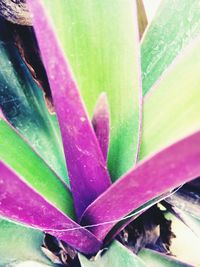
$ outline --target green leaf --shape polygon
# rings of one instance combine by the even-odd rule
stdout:
[[[142,68],[142,72],[143,94],[146,94],[151,87],[157,80],[160,76],[167,68],[186,45],[200,33],[200,4],[199,0],[190,1],[186,0],[162,0],[159,8],[155,17],[147,30],[142,42],[141,48],[142,62],[141,61]]]
[[[10,221],[5,220],[2,218],[0,218],[0,266],[8,266],[5,264],[9,264],[9,266],[13,266],[18,263],[29,260],[35,261],[39,263],[47,264],[51,266],[53,265],[50,262],[42,252],[41,247],[43,241],[44,235],[42,232],[35,229],[28,228],[19,224],[16,224]]]
[[[136,1],[128,0],[123,1],[119,0],[106,1],[108,0],[84,0],[86,1],[79,0],[57,1],[45,0],[44,2],[49,13],[72,69],[89,113],[92,117],[94,106],[101,92],[103,91],[107,92],[111,113],[111,141],[109,149],[108,166],[113,180],[117,179],[118,177],[134,165],[138,148],[140,120],[140,92],[138,52],[138,34],[136,16]]]
[[[88,260],[87,258],[80,254],[79,253],[79,258],[82,267],[106,267],[110,266],[121,267],[145,267],[144,263],[132,252],[123,246],[123,245],[116,241],[113,241],[113,242],[107,251],[101,252],[98,253],[96,257],[92,260]],[[101,257],[101,253],[103,254]]]
[[[176,62],[170,68],[167,72],[151,91],[144,99],[143,116],[143,128],[142,139],[139,158],[142,159],[185,137],[200,129],[200,119],[199,121],[200,107],[199,103],[200,93],[199,87],[200,81],[200,77],[199,73],[200,65],[200,40],[198,39],[188,47],[182,57],[179,57]]]
[[[21,57],[14,43],[11,33],[12,33],[12,29],[8,22],[3,21],[0,17],[0,56],[1,60],[0,77],[0,106],[4,114],[9,121],[24,137],[30,144],[42,157],[57,173],[61,177],[66,181],[68,181],[67,177],[67,173],[63,151],[59,129],[55,116],[49,114],[44,99],[42,91],[37,85],[33,79],[31,74]]]
[[[65,185],[56,175],[45,163],[30,147],[18,134],[15,130],[8,125],[5,120],[0,117],[0,134],[1,138],[0,147],[0,158],[23,177],[26,181],[44,197],[62,211],[72,218],[74,218],[73,203],[71,195]]]
[[[146,263],[148,267],[192,267],[191,265],[181,262],[174,257],[167,256],[152,250],[148,249],[143,249],[139,252],[138,256]]]

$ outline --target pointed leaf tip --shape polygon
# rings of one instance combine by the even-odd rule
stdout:
[[[92,120],[92,124],[99,143],[101,149],[105,160],[107,160],[108,150],[109,143],[110,129],[110,117],[109,106],[108,102],[107,95],[106,93],[101,93],[101,95],[100,95],[95,108]]]

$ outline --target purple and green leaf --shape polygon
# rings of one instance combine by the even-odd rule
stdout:
[[[15,44],[14,36],[15,32],[15,26],[0,18],[0,56],[1,60],[0,77],[0,89],[1,93],[0,98],[0,107],[8,121],[12,124],[41,156],[55,171],[61,178],[67,182],[68,178],[65,163],[63,150],[58,126],[56,120],[55,115],[50,115],[46,107],[41,89],[37,85],[33,79]]]
[[[77,85],[74,79],[68,64],[60,47],[43,8],[39,1],[28,1],[30,9],[33,15],[33,23],[40,49],[42,58],[45,66],[51,89],[56,112],[60,127],[63,143],[67,166],[75,207],[78,218],[82,215],[87,206],[109,187],[111,183],[104,158],[97,139],[82,102]],[[46,40],[50,40],[51,46],[49,44]]]
[[[0,117],[0,134],[1,138],[0,147],[0,158],[7,164],[22,176],[30,185],[47,199],[59,209],[70,217],[75,218],[74,210],[73,205],[73,201],[70,193],[66,186],[56,175],[49,167],[29,145],[22,138],[4,119]]]
[[[82,228],[54,206],[45,200],[44,196],[40,195],[32,188],[16,173],[1,161],[0,166],[0,215],[10,219],[27,225],[28,226],[35,227],[64,241],[74,248],[84,253],[89,254],[97,252],[101,246],[101,242],[96,239],[95,236],[86,229]]]
[[[127,173],[113,185],[88,207],[83,215],[82,220],[83,225],[94,224],[102,224],[89,229],[101,240],[103,240],[109,231],[116,223],[116,222],[151,199],[175,188],[182,184],[191,180],[200,175],[200,167],[199,163],[200,159],[200,132],[198,132],[166,148],[145,161],[138,164],[136,168]]]
[[[45,8],[49,13],[52,21],[62,45],[63,49],[71,67],[89,113],[92,118],[94,106],[99,96],[102,92],[106,92],[110,108],[111,118],[111,124],[110,141],[108,159],[108,168],[113,182],[135,164],[137,156],[141,122],[141,85],[140,81],[139,42],[137,19],[136,1],[128,0],[123,1],[119,0],[108,1],[106,0],[84,0],[86,1],[78,0],[58,1],[44,0]]]

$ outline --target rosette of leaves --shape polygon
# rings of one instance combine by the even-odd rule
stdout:
[[[148,25],[142,1],[54,0],[6,1],[0,3],[0,103],[1,107],[0,126],[0,266],[85,266],[89,267],[116,266],[199,266],[200,262],[198,254],[192,246],[199,247],[199,189],[200,161],[200,89],[200,40],[198,36],[200,31],[200,10],[199,1],[175,0],[163,0],[152,22]]]

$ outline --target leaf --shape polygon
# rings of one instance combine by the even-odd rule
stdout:
[[[99,97],[99,98],[95,107],[95,108],[92,120],[92,124],[97,138],[101,149],[105,160],[107,160],[108,148],[109,144],[110,130],[110,118],[109,107],[107,97],[108,96],[104,93],[102,93]]]
[[[143,39],[141,46],[141,55],[143,94],[145,95],[162,74],[177,56],[190,41],[200,34],[200,4],[199,0],[195,0],[191,2],[187,0],[162,0],[159,8],[152,22],[149,26]]]
[[[140,39],[141,39],[146,28],[148,23],[146,14],[143,2],[143,0],[137,0],[137,11],[138,21],[139,31]]]
[[[108,166],[113,182],[135,164],[138,150],[141,114],[141,95],[139,57],[138,32],[136,17],[136,1],[128,0],[123,1],[119,0],[92,0],[78,0],[58,1],[44,0],[45,8],[49,13],[52,21],[62,45],[63,49],[71,67],[89,113],[92,117],[94,106],[101,92],[107,93],[111,114],[111,125],[110,142],[108,160]]]
[[[167,198],[165,200],[173,206],[179,208],[184,211],[188,212],[190,215],[195,217],[198,219],[200,219],[200,192],[197,190],[193,189],[189,190],[189,187],[187,190],[187,187],[184,187],[180,189],[175,193]]]
[[[165,199],[164,205],[168,207],[166,208],[172,209],[176,213],[174,214],[179,213],[180,215],[181,211],[183,211],[190,214],[193,217],[197,217],[195,218],[200,219],[200,178],[196,178],[196,179],[188,183],[187,183],[172,195]],[[170,205],[168,204],[166,203],[170,203]],[[180,209],[180,211],[177,210]]]
[[[39,1],[28,1],[31,10],[33,14],[33,23],[44,63],[51,88],[57,116],[59,121],[63,142],[70,181],[76,212],[79,219],[87,206],[103,192],[108,188],[111,183],[104,158],[100,148],[96,137],[85,110],[76,84],[72,76],[71,72],[57,41],[55,36],[48,21],[43,8]],[[49,42],[52,44],[49,46]]]
[[[42,157],[56,172],[60,177],[66,181],[68,180],[63,151],[58,125],[57,126],[55,116],[50,115],[44,102],[42,91],[33,80],[32,76],[20,55],[18,50],[15,45],[12,34],[13,32],[13,27],[7,22],[0,18],[0,56],[1,60],[0,77],[0,106],[6,118],[24,137],[30,144]]]
[[[176,234],[176,238],[172,239],[172,243],[170,247],[171,253],[176,256],[178,260],[181,260],[196,267],[200,267],[200,256],[199,252],[200,242],[199,238],[185,225],[173,215],[170,213],[166,213],[166,218],[172,221],[172,231]]]
[[[13,264],[17,264],[17,263],[29,260],[37,261],[38,262],[47,264],[52,266],[50,262],[41,251],[41,246],[43,241],[44,235],[41,231],[34,229],[28,228],[24,226],[8,221],[0,217],[0,234],[1,238],[0,239],[0,265],[5,266]]]
[[[200,220],[192,216],[188,213],[181,210],[175,207],[173,207],[172,210],[169,211],[174,215],[186,225],[199,239],[200,237]]]
[[[199,102],[200,92],[199,88],[200,80],[199,72],[200,66],[200,40],[198,37],[185,51],[181,57],[179,57],[151,91],[144,99],[143,116],[143,125],[142,140],[140,150],[139,159],[142,159],[157,152],[158,151],[171,144],[200,129],[200,119],[199,121],[200,107]]]
[[[152,250],[148,249],[143,249],[139,252],[138,256],[146,263],[148,267],[169,267],[167,266],[174,267],[192,267],[191,265],[181,262],[174,257],[167,256]]]
[[[23,262],[19,264],[15,265],[15,267],[42,267],[49,266],[49,265],[38,263],[34,261],[35,262],[31,261],[25,261],[27,262]]]
[[[2,162],[0,162],[0,185],[1,183],[0,192],[0,215],[9,219],[25,224],[29,226],[38,228],[64,241],[74,248],[84,253],[88,254],[97,252],[100,248],[101,244],[89,231],[81,227],[51,204],[45,200],[45,198],[32,189],[19,175],[10,169]]]
[[[73,203],[71,195],[66,186],[35,152],[30,147],[14,129],[0,116],[0,134],[1,138],[0,147],[0,159],[2,160],[11,167],[17,172],[36,190],[63,212],[73,218],[75,217],[73,207]]]
[[[98,253],[96,257],[92,260],[88,260],[84,255],[79,254],[79,258],[82,267],[106,267],[110,266],[121,267],[145,267],[144,263],[133,253],[118,242],[117,241],[113,241],[113,242],[106,252],[103,251]],[[102,253],[103,255],[100,254]]]
[[[98,239],[103,240],[111,228],[121,219],[132,211],[138,208],[150,200],[177,187],[182,184],[191,180],[200,175],[200,167],[199,163],[200,159],[200,131],[180,141],[161,151],[145,161],[141,162],[137,167],[128,172],[115,183],[87,208],[82,218],[82,225],[95,225],[90,227],[90,231],[95,234]]]

